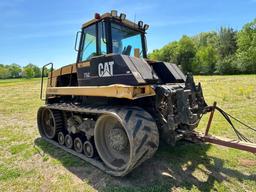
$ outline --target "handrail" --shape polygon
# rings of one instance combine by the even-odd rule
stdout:
[[[49,65],[51,65],[51,73],[50,82],[50,86],[52,86],[52,75],[53,67],[53,63],[47,63],[49,64],[45,64],[42,68],[41,79],[41,88],[40,95],[40,99],[44,101],[45,99],[44,97],[43,99],[42,93],[43,89],[43,85],[44,73],[45,68]]]
[[[76,34],[75,42],[75,46],[74,47],[75,51],[79,52],[77,51],[79,51],[79,47],[78,49],[77,46],[78,36],[81,35],[82,32],[80,31],[79,30]]]

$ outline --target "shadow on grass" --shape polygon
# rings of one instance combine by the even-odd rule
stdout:
[[[63,166],[82,180],[86,182],[94,188],[100,191],[169,191],[178,187],[183,189],[190,190],[196,187],[201,191],[207,192],[216,189],[216,182],[220,184],[225,180],[229,180],[234,178],[242,182],[246,180],[251,181],[256,181],[256,175],[246,175],[236,170],[225,167],[223,160],[206,154],[211,145],[207,144],[194,144],[181,142],[175,148],[163,146],[162,145],[154,157],[145,162],[125,177],[114,177],[106,174],[98,169],[78,158],[71,155],[40,138],[37,138],[34,143],[47,154],[58,160]]]

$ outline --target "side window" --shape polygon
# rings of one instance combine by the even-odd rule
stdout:
[[[99,43],[98,41],[99,53],[100,55],[108,53],[107,52],[106,38],[105,29],[105,22],[102,22],[98,23],[98,35]]]
[[[82,61],[89,60],[89,59],[97,54],[96,47],[96,25],[93,25],[88,27],[83,30],[83,43],[82,48],[80,54],[80,61]]]

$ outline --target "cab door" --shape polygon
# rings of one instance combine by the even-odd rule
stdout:
[[[77,61],[77,65],[78,83],[79,86],[90,85],[90,81],[94,78],[91,75],[91,58],[94,57],[107,54],[107,42],[105,37],[106,37],[105,23],[106,22],[102,21],[101,22],[95,23],[87,27],[82,30],[82,35],[81,37]]]

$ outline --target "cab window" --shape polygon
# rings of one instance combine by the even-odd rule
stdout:
[[[81,48],[80,55],[80,61],[84,61],[88,60],[92,57],[97,55],[96,40],[96,25],[91,25],[83,30],[83,36],[82,43],[83,43]]]

